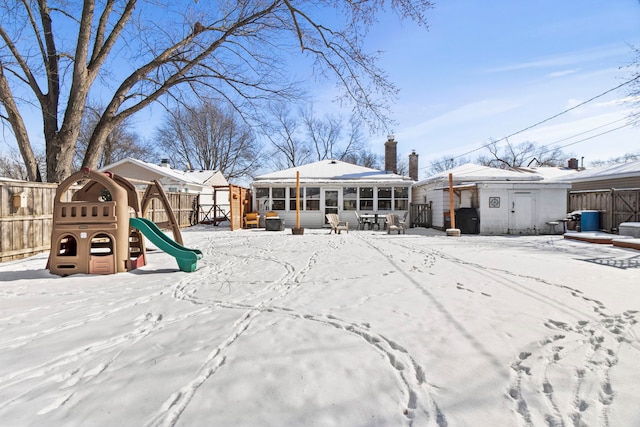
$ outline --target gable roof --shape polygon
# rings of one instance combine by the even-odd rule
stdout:
[[[582,170],[574,174],[561,178],[563,181],[576,182],[595,181],[621,178],[640,177],[640,161],[633,162],[630,162],[605,166]]]
[[[125,158],[99,169],[101,171],[115,170],[117,174],[117,169],[128,166],[134,166],[150,174],[150,179],[162,180],[164,178],[188,185],[212,186],[213,185],[228,185],[226,180],[219,171],[214,170],[194,171],[183,171],[171,168],[167,166],[162,166],[132,158]]]
[[[220,171],[214,170],[189,170],[184,172],[185,176],[195,181],[206,185],[213,186],[227,186],[229,185],[227,181]]]
[[[520,167],[516,168],[517,170],[528,173],[536,174],[542,177],[543,180],[548,181],[565,180],[565,178],[578,172],[578,170],[572,168],[564,167],[539,166],[537,167]]]
[[[413,182],[410,178],[399,175],[336,160],[322,160],[317,162],[311,163],[258,176],[254,178],[254,183],[265,182],[288,182],[295,181],[297,171],[300,175],[300,180],[305,182],[348,181],[379,182]]]
[[[450,173],[453,175],[453,180],[459,183],[464,182],[475,182],[479,181],[483,182],[492,181],[540,181],[544,178],[536,174],[527,173],[519,171],[501,169],[479,165],[471,163],[469,163],[438,173],[416,183],[416,186],[447,180]]]

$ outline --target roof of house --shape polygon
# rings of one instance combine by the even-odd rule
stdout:
[[[153,175],[160,177],[164,177],[187,184],[206,186],[224,185],[228,185],[227,181],[219,171],[213,170],[189,171],[183,171],[172,168],[168,166],[163,166],[146,162],[132,158],[126,158],[101,168],[100,171],[106,171],[114,169],[124,165],[133,165],[149,172]]]
[[[636,161],[634,162],[630,162],[605,166],[604,166],[581,170],[574,174],[559,179],[564,181],[575,182],[595,181],[609,179],[635,177],[640,176],[640,161]]]
[[[568,177],[578,172],[578,170],[572,168],[564,167],[538,166],[540,167],[521,167],[517,168],[517,170],[528,173],[536,174],[542,177],[546,181],[550,181],[563,180]]]
[[[388,183],[391,182],[413,182],[410,178],[397,174],[390,173],[345,162],[336,160],[324,160],[312,163],[261,175],[254,178],[254,183],[292,182],[296,180],[296,172],[299,172],[300,180],[304,182],[347,181],[380,182]]]
[[[511,170],[501,169],[469,163],[438,173],[416,183],[418,186],[436,182],[440,182],[448,179],[449,174],[452,174],[454,181],[458,183],[465,182],[507,181],[542,181],[543,178],[540,175]]]
[[[185,176],[198,182],[208,185],[213,186],[229,186],[228,182],[221,172],[216,170],[189,170],[184,172]]]

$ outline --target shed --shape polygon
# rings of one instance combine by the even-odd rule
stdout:
[[[381,214],[394,213],[403,214],[408,211],[411,200],[410,188],[414,182],[411,178],[400,175],[336,160],[324,160],[258,176],[252,181],[253,205],[263,216],[268,211],[276,211],[289,227],[295,225],[296,207],[296,173],[299,172],[300,188],[300,226],[307,228],[320,228],[326,225],[325,213],[337,213],[341,220],[350,221],[350,228],[355,228],[357,221],[355,212]]]
[[[519,171],[499,169],[473,164],[466,164],[432,176],[416,183],[412,190],[412,197],[415,202],[431,204],[433,215],[433,228],[445,229],[450,227],[449,197],[449,173],[452,173],[454,188],[454,208],[457,212],[456,219],[456,227],[460,228],[458,223],[466,220],[468,215],[476,214],[477,227],[474,231],[481,234],[537,234],[552,231],[547,223],[566,217],[567,210],[567,191],[570,185],[566,183],[544,178],[541,174]]]

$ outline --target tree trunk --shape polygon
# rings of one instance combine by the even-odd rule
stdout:
[[[106,113],[103,113],[92,134],[87,147],[83,161],[82,166],[84,168],[96,169],[100,157],[104,150],[108,137],[114,129],[117,123],[114,119],[108,120],[105,117]]]
[[[61,132],[51,136],[47,140],[46,160],[47,164],[47,181],[59,183],[75,172],[72,169],[74,153],[75,153],[75,141],[77,141],[78,131],[74,131],[75,135],[69,135]]]
[[[33,152],[26,127],[17,106],[14,101],[7,81],[4,75],[2,68],[0,68],[0,99],[5,108],[8,117],[8,121],[14,133],[16,141],[25,164],[29,181],[41,182],[42,178],[40,174],[38,163]]]

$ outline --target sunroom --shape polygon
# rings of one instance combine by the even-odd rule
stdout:
[[[394,213],[402,215],[409,210],[412,179],[399,175],[335,160],[325,160],[256,177],[251,185],[254,210],[258,211],[263,219],[267,211],[276,211],[279,217],[283,218],[287,227],[295,226],[297,199],[299,203],[300,226],[307,228],[320,228],[326,225],[325,213],[337,213],[341,220],[349,222],[351,230],[357,228],[358,222],[356,214],[361,215],[382,216],[388,213]],[[299,172],[299,181],[300,194],[296,200],[296,177]]]

